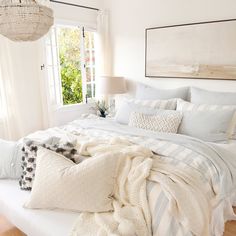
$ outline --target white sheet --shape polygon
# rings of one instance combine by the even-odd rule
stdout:
[[[10,220],[12,224],[13,224],[29,236],[65,236],[69,235],[77,218],[78,218],[78,213],[58,211],[34,210],[25,209],[22,207],[29,195],[29,192],[21,191],[18,185],[18,181],[12,180],[0,180],[0,215],[3,215]]]
[[[235,159],[236,157],[236,140],[231,140],[226,144],[220,143],[216,143],[214,144],[225,149],[235,154]]]

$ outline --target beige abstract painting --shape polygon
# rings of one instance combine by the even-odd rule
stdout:
[[[146,59],[145,64],[146,77],[165,77],[211,79],[215,79],[236,80],[236,20],[225,20],[223,21],[219,21],[170,26],[152,28],[146,29]]]

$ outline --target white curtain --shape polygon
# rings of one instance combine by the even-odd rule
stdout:
[[[23,133],[21,129],[21,123],[19,113],[19,107],[17,103],[17,89],[14,82],[17,78],[14,74],[14,70],[12,62],[11,53],[10,46],[11,48],[11,42],[7,39],[0,35],[0,138],[10,140],[16,140],[21,137]]]
[[[97,21],[97,35],[95,43],[96,43],[96,99],[101,100],[105,100],[106,103],[108,103],[108,97],[105,95],[100,94],[100,86],[102,86],[102,83],[100,83],[100,77],[103,76],[111,76],[112,74],[112,66],[111,49],[110,38],[109,17],[109,11],[107,10],[101,10],[98,12]]]
[[[96,59],[97,57],[96,66],[96,71],[97,77],[107,75],[107,76],[111,75],[112,70],[111,55],[110,35],[109,26],[109,14],[108,10],[102,10],[98,12],[97,21],[97,28],[96,53]]]

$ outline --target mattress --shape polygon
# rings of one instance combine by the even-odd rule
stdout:
[[[27,200],[29,196],[29,192],[24,191],[20,190],[18,185],[18,181],[14,180],[0,180],[0,215],[4,215],[11,223],[17,227],[23,232],[29,236],[65,236],[70,235],[73,225],[78,217],[78,213],[59,211],[40,210],[36,210],[24,209],[23,205]]]

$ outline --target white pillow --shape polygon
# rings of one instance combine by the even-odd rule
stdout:
[[[119,155],[117,154],[112,155],[104,154],[91,157],[79,164],[74,164],[73,162],[61,155],[43,148],[39,148],[37,160],[37,165],[34,182],[29,201],[25,205],[26,208],[46,209],[59,209],[83,212],[105,212],[113,209],[111,196],[113,195],[115,179],[117,174],[116,174],[119,161]]]
[[[140,84],[140,82],[137,86],[136,93],[136,98],[139,99],[147,99],[151,100],[156,99],[154,100],[161,99],[165,99],[180,98],[184,100],[188,100],[189,96],[189,88],[187,87],[182,87],[174,89],[160,89],[151,87],[144,84]]]
[[[235,111],[235,113],[229,125],[228,132],[228,138],[236,138],[236,106],[232,105],[215,105],[203,104],[199,104],[199,105],[184,101],[182,99],[178,99],[177,104],[177,110],[180,111],[223,111],[221,110],[230,111]]]
[[[20,178],[21,172],[21,161],[20,146],[15,142],[3,140],[0,140],[0,179],[7,178],[12,179],[16,179]]]
[[[191,90],[191,102],[195,104],[207,104],[212,105],[216,104],[221,105],[236,105],[236,93],[228,92],[221,92],[205,90],[200,88],[192,87]]]
[[[134,99],[130,99],[128,100],[124,100],[118,109],[116,114],[115,119],[118,123],[124,124],[128,124],[130,115],[133,112],[138,112],[146,114],[155,114],[159,109],[174,110],[176,109],[177,101],[177,99],[161,100],[142,100]]]
[[[228,141],[228,133],[229,125],[231,121],[235,111],[229,110],[218,110],[202,111],[194,110],[192,111],[183,111],[183,118],[181,124],[179,128],[178,133],[198,138],[207,142],[224,142]]]
[[[131,113],[129,121],[129,126],[150,130],[158,132],[171,133],[177,133],[179,125],[180,125],[182,119],[182,115],[181,112],[171,111],[160,111],[155,115],[150,115],[134,112]]]

